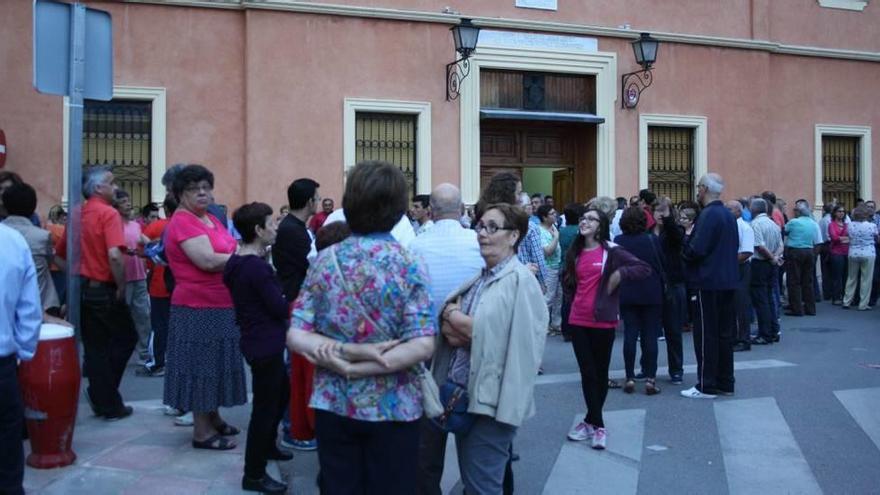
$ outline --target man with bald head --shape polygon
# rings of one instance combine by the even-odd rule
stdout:
[[[736,319],[735,295],[739,281],[738,258],[739,239],[736,219],[725,207],[720,198],[725,183],[719,174],[709,173],[700,178],[697,188],[698,200],[703,206],[688,243],[684,246],[683,253],[688,284],[697,294],[690,299],[694,309],[694,323],[693,337],[698,370],[697,385],[680,393],[683,397],[696,399],[714,399],[717,394],[734,395],[733,353]]]
[[[432,228],[413,239],[408,248],[412,254],[421,259],[428,272],[435,314],[439,314],[447,295],[464,283],[479,275],[484,266],[476,234],[473,230],[462,228],[459,219],[462,205],[461,194],[458,188],[448,183],[442,183],[434,189],[430,197],[430,207],[433,214],[434,224]],[[420,458],[419,462],[420,476],[419,494],[439,494],[446,446],[446,434],[429,424],[427,420],[423,420],[423,425],[420,438]],[[436,321],[440,324],[439,315]],[[442,337],[438,331],[438,339]]]
[[[743,214],[742,204],[737,200],[730,200],[725,203],[725,207],[735,216],[738,233],[738,284],[735,297],[736,313],[736,342],[733,348],[734,352],[750,350],[751,334],[751,308],[750,285],[751,270],[750,259],[754,251],[755,241],[754,231],[748,223],[742,218]]]

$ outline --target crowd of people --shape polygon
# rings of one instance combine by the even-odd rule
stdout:
[[[683,385],[683,332],[693,331],[696,383],[679,394],[696,400],[735,394],[734,352],[781,341],[780,316],[815,316],[817,300],[826,299],[843,308],[871,309],[880,294],[880,264],[875,264],[880,216],[871,200],[848,206],[830,201],[817,222],[807,201],[797,199],[791,212],[771,191],[722,203],[724,180],[711,172],[698,180],[695,201],[674,202],[644,189],[630,199],[599,197],[557,209],[553,196],[523,192],[520,177],[507,171],[491,177],[474,207],[464,208],[459,188],[447,183],[409,201],[408,184],[399,169],[385,162],[363,162],[349,171],[340,210],[309,177],[292,181],[279,211],[260,201],[241,205],[229,218],[214,197],[214,176],[208,168],[196,164],[172,166],[162,178],[167,194],[162,205],[147,204],[134,215],[130,195],[115,185],[112,169],[96,167],[84,172],[81,216],[81,335],[86,394],[95,415],[112,422],[133,414],[118,391],[131,355],[137,351],[141,376],[164,377],[164,402],[177,425],[192,426],[193,449],[232,450],[241,429],[224,421],[219,409],[247,403],[245,363],[251,368],[252,412],[247,432],[242,489],[281,494],[288,486],[266,474],[267,460],[291,460],[290,449],[317,450],[320,467],[318,482],[322,493],[439,493],[448,435],[454,433],[462,481],[468,494],[512,493],[515,432],[535,410],[533,391],[548,335],[570,341],[580,372],[586,414],[567,436],[604,450],[610,436],[601,414],[610,388],[659,395],[658,341],[666,341],[668,384]],[[0,249],[28,246],[30,265],[3,268],[3,284],[15,277],[31,307],[21,305],[20,325],[64,320],[67,212],[53,205],[45,223],[38,217],[36,192],[15,173],[0,171],[0,236],[18,231],[25,242],[0,242]],[[28,360],[35,348],[35,329],[0,342],[3,370],[10,356]],[[608,379],[616,330],[623,324],[624,383]],[[4,259],[22,258],[4,251]]]

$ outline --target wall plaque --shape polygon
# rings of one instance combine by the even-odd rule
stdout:
[[[526,8],[557,11],[557,0],[515,0],[515,6],[521,8]]]
[[[477,47],[488,46],[511,48],[530,48],[564,50],[591,53],[598,51],[598,43],[596,38],[572,36],[543,34],[522,32],[481,29]]]

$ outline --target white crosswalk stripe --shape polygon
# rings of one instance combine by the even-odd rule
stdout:
[[[639,478],[639,468],[643,446],[644,429],[646,413],[644,409],[609,411],[603,415],[609,435],[607,449],[603,451],[593,450],[588,442],[565,442],[542,492],[546,495],[608,494],[628,495],[637,493]],[[583,415],[579,414],[574,419],[572,426],[583,419]]]
[[[780,493],[818,494],[822,491],[800,449],[774,398],[756,398],[715,402],[714,407],[730,494]]]
[[[880,388],[869,388],[865,389],[842,390],[834,392],[836,397],[871,440],[880,449],[880,408]]]

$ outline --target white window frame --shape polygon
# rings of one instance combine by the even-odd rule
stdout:
[[[431,106],[430,102],[377,99],[351,98],[344,98],[343,130],[343,177],[346,177],[349,170],[356,165],[356,145],[355,140],[356,130],[355,125],[357,112],[391,113],[413,115],[417,115],[416,158],[416,194],[430,194],[432,190],[431,137]]]
[[[867,6],[870,0],[818,0],[820,7],[854,11],[863,11]]]
[[[682,127],[694,129],[693,158],[694,184],[705,174],[708,173],[708,119],[704,116],[696,116],[661,114],[641,114],[639,118],[639,189],[648,189],[648,131],[650,126]]]
[[[114,86],[112,99],[147,101],[151,102],[151,163],[150,178],[151,202],[160,203],[165,199],[165,189],[160,180],[166,169],[166,88],[155,87]],[[68,177],[68,169],[69,159],[68,152],[69,130],[69,97],[63,97],[63,186],[62,203],[67,205]]]
[[[822,206],[824,205],[822,191],[824,177],[822,136],[835,136],[856,137],[860,138],[860,161],[858,165],[859,179],[859,196],[866,199],[872,198],[872,167],[871,126],[833,125],[817,124],[814,131],[815,177],[815,196],[814,200],[815,208],[821,211]]]

